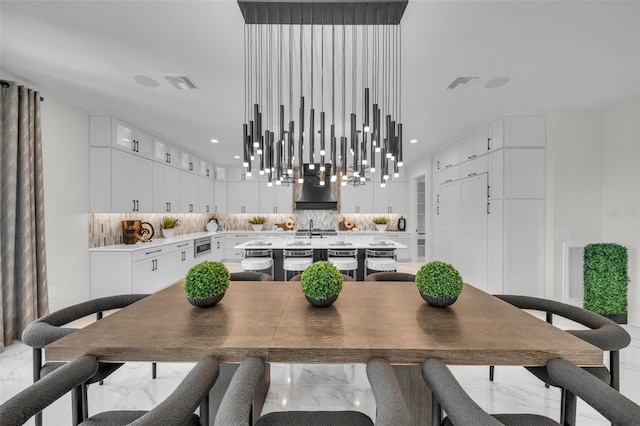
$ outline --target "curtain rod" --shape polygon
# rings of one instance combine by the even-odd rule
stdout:
[[[0,86],[2,86],[4,88],[8,88],[10,86],[10,82],[5,80],[0,80]],[[40,101],[44,101],[45,100],[41,95],[40,97]]]

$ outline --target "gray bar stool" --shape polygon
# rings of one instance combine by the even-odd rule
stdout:
[[[337,269],[344,273],[352,272],[353,279],[356,279],[358,264],[357,256],[358,252],[357,249],[328,249],[328,261],[334,265]]]

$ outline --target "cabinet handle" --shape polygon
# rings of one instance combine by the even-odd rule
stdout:
[[[206,208],[206,212],[209,213],[210,209],[209,205],[207,205]]]
[[[139,200],[136,200],[136,211],[139,211]]]
[[[487,140],[488,144],[487,142],[487,150],[490,150],[491,148],[491,140],[490,136]]]
[[[437,206],[436,211],[436,215],[439,215],[439,206]]]
[[[475,172],[468,174],[468,177],[476,176],[478,174]]]
[[[145,255],[153,254],[154,253],[160,252],[163,250],[159,249],[157,250],[156,250],[145,252]]]
[[[478,156],[475,154],[467,157],[469,158],[467,159],[472,159]]]
[[[451,166],[454,164],[448,164],[444,167],[447,168],[453,167]]]
[[[436,199],[436,203],[439,203],[439,198],[440,194],[437,194]]]
[[[487,198],[490,198],[490,186],[487,186]]]
[[[449,183],[453,181],[452,179],[447,179],[447,181],[446,179],[444,183]]]
[[[190,212],[193,212],[193,204],[188,205],[190,206]]]
[[[185,261],[186,259],[186,251],[182,251],[182,261]]]
[[[132,200],[133,204],[132,211],[135,211],[136,206],[135,201],[136,200]]]
[[[220,242],[217,242],[217,249],[220,249]]]
[[[209,177],[210,175],[210,170],[208,169],[206,169],[206,176]]]
[[[439,170],[440,170],[440,160],[437,161],[437,165],[436,169]]]
[[[190,162],[189,165],[189,170],[192,171],[193,171],[193,162]]]
[[[488,201],[487,206],[487,214],[490,214],[490,204]]]
[[[178,248],[187,246],[190,244],[188,243],[184,243],[186,244],[181,244],[177,245]]]

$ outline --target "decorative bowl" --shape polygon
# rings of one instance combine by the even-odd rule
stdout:
[[[204,298],[193,298],[189,296],[186,296],[187,300],[194,306],[204,308],[213,306],[219,302],[223,297],[225,293],[222,293],[217,295],[211,296]]]

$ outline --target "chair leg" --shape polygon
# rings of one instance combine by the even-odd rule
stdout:
[[[82,421],[83,412],[82,401],[82,386],[76,386],[72,391],[72,425],[75,426],[79,425]]]
[[[489,375],[490,381],[494,382],[494,378],[495,366],[494,367],[493,365],[489,367]]]
[[[562,422],[564,426],[576,426],[576,412],[577,400],[576,395],[566,389],[562,392],[565,394],[565,403],[564,418]]]
[[[434,426],[440,426],[442,423],[442,411],[441,406],[439,402],[433,394],[432,395],[431,418],[431,425]]]
[[[610,364],[609,369],[610,367],[611,381],[611,387],[618,391],[620,390],[620,385],[619,362],[619,351],[610,351]]]
[[[42,365],[42,348],[33,348],[32,354],[33,376],[33,383],[37,382],[40,378],[40,374]],[[38,412],[35,416],[35,426],[42,426],[42,412]]]
[[[209,394],[207,394],[202,402],[201,401],[199,412],[200,410],[200,425],[203,426],[209,426]]]
[[[81,386],[82,393],[81,397],[82,405],[82,421],[86,420],[88,417],[88,397],[87,399],[88,393],[88,385],[84,382]]]
[[[156,379],[157,369],[157,363],[153,362],[152,365],[152,379]]]

